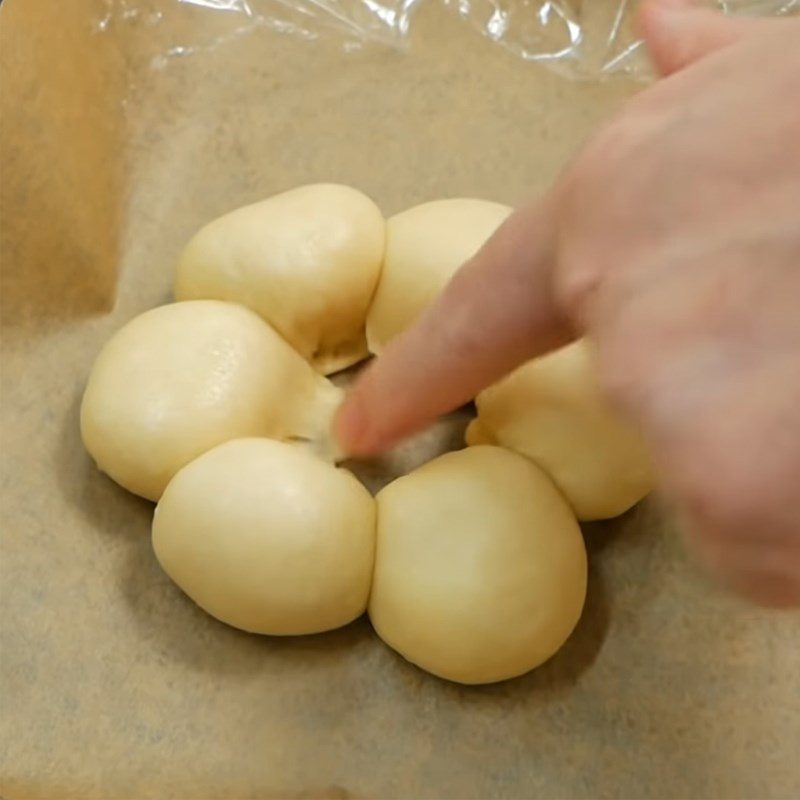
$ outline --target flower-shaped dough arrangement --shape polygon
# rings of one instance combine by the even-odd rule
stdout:
[[[561,647],[580,617],[586,591],[586,554],[578,521],[619,515],[650,491],[652,477],[641,438],[607,406],[594,380],[592,346],[581,341],[523,366],[475,398],[478,414],[467,430],[467,448],[436,458],[372,496],[349,471],[335,465],[339,456],[329,430],[343,393],[326,376],[381,351],[387,342],[407,328],[511,211],[503,205],[474,199],[448,199],[423,204],[385,220],[375,203],[354,188],[312,184],[227,214],[196,233],[178,260],[174,303],[145,312],[118,331],[101,351],[90,374],[81,409],[82,439],[100,469],[128,490],[156,502],[152,545],[163,569],[189,597],[217,619],[250,632],[274,635],[311,634],[344,625],[367,611],[379,636],[408,660],[441,677],[465,683],[485,683],[517,676],[541,664]]]

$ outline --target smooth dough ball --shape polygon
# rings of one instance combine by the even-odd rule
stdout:
[[[587,564],[584,544],[575,516],[548,477],[529,460],[498,447],[482,446],[445,454],[389,485],[378,494],[378,539],[369,614],[379,636],[408,660],[440,677],[467,684],[488,683],[520,675],[544,662],[561,647],[578,621],[585,599]]]
[[[612,518],[629,509],[652,489],[654,480],[651,462],[639,431],[624,419],[609,405],[597,383],[593,349],[587,341],[579,341],[545,356],[532,360],[477,396],[478,420],[467,429],[468,444],[492,441],[531,458],[551,476],[581,520]]]
[[[478,199],[456,198],[424,203],[389,218],[386,229],[386,253],[378,287],[367,317],[367,336],[370,352],[379,355],[388,342],[411,325],[444,288],[458,269],[475,254],[511,212],[508,206]]]
[[[257,312],[324,375],[352,365],[367,355],[364,327],[368,307],[377,283],[384,251],[385,220],[373,200],[351,187],[321,184],[300,187],[228,213],[204,227],[192,238],[179,258],[174,290],[177,300],[207,298],[237,301]]]
[[[364,613],[369,592],[374,558],[375,528],[375,501],[351,473],[322,461],[297,446],[265,439],[240,439],[220,445],[184,467],[168,485],[156,509],[153,524],[153,548],[162,567],[178,586],[203,609],[226,624],[254,633],[288,635],[317,633],[344,625]]]
[[[92,368],[81,406],[81,434],[86,447],[101,469],[126,489],[155,501],[177,470],[205,451],[229,439],[253,435],[314,438],[324,436],[342,392],[317,373],[257,315],[239,305],[217,301],[193,301],[157,307],[131,320],[108,341]]]

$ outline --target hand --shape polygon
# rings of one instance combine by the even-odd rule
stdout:
[[[376,452],[463,402],[522,362],[586,332],[599,348],[601,379],[611,398],[639,422],[648,437],[663,487],[684,514],[689,542],[703,561],[737,589],[765,605],[800,605],[800,20],[731,20],[678,0],[651,0],[642,7],[640,24],[657,68],[667,77],[636,96],[614,120],[594,136],[545,198],[517,211],[462,270],[416,325],[391,343],[354,386],[338,418],[337,433],[346,451],[358,456]]]

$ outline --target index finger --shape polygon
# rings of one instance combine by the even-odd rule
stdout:
[[[446,412],[472,399],[478,392],[526,360],[554,348],[574,337],[570,325],[557,308],[552,287],[555,241],[553,218],[545,202],[513,213],[472,259],[458,271],[448,286],[412,327],[390,342],[382,354],[365,371],[348,394],[336,421],[336,434],[342,448],[351,455],[365,456],[377,453]]]

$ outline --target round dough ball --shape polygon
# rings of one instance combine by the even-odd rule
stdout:
[[[386,229],[386,253],[379,283],[367,317],[367,339],[370,351],[379,355],[388,342],[411,325],[442,290],[461,266],[474,255],[512,211],[508,206],[478,199],[456,198],[424,203],[389,218]]]
[[[567,499],[580,520],[613,518],[629,509],[653,488],[654,480],[651,462],[639,431],[611,407],[597,384],[593,349],[587,341],[578,341],[548,355],[532,360],[477,396],[478,421],[467,430],[467,443],[496,442],[532,459],[549,474]]]
[[[156,509],[153,524],[153,548],[162,567],[178,586],[202,608],[226,624],[254,633],[288,635],[316,633],[344,625],[364,613],[369,592],[374,558],[375,524],[375,501],[351,473],[323,462],[299,447],[266,439],[240,439],[220,445],[184,467],[168,485]]]
[[[445,454],[386,487],[378,495],[378,539],[369,614],[379,636],[408,660],[436,675],[466,684],[488,683],[520,675],[544,662],[561,647],[578,621],[585,598],[587,565],[584,543],[575,517],[549,478],[529,460],[498,447],[484,446]]]
[[[347,186],[323,184],[300,187],[228,213],[204,227],[192,238],[179,258],[174,290],[177,299],[211,298],[238,302],[256,311],[322,374],[329,374],[359,361],[367,355],[364,327],[368,306],[376,286],[384,252],[385,220],[372,200],[360,192]]]
[[[108,341],[92,368],[81,406],[81,434],[86,447],[101,469],[127,490],[156,501],[170,479],[180,468],[205,451],[229,439],[252,435],[315,438],[325,432],[342,392],[317,373],[258,316],[239,305],[217,301],[193,301],[164,306],[148,311],[129,322]]]

